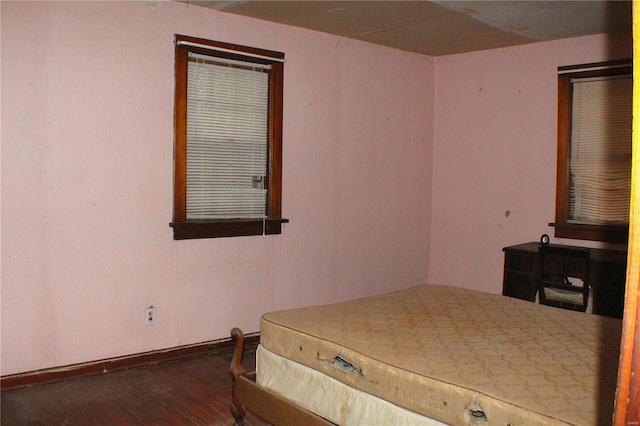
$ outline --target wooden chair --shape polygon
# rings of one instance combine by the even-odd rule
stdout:
[[[539,244],[539,268],[537,276],[537,287],[540,303],[545,305],[585,312],[589,303],[590,287],[589,283],[590,259],[590,254],[589,250],[556,245],[549,245]],[[573,279],[578,279],[582,281],[582,285],[578,285]]]

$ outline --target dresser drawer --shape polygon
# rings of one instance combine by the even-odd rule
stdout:
[[[524,253],[514,252],[505,252],[505,268],[512,271],[516,271],[530,273],[534,273],[534,267],[537,257],[533,255]]]
[[[534,276],[532,274],[509,271],[505,271],[503,286],[503,295],[529,301],[535,301],[536,295],[536,288]]]

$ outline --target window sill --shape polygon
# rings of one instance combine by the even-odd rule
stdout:
[[[266,219],[264,222],[260,219],[232,219],[230,220],[191,220],[183,222],[173,222],[169,224],[174,230],[173,240],[232,237],[243,236],[270,235],[281,234],[281,224],[290,222],[288,219]]]
[[[566,238],[582,240],[597,241],[619,244],[628,244],[628,234],[629,230],[628,225],[596,225],[560,223],[548,223],[555,228],[554,236],[558,238]]]

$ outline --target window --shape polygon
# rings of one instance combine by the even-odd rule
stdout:
[[[289,221],[281,217],[283,68],[284,58],[283,53],[176,35],[175,40],[176,73],[175,77],[174,158],[174,208],[172,225],[175,239],[182,239],[281,234],[281,224]]]
[[[559,237],[626,244],[628,236],[629,207],[630,203],[632,91],[631,61],[591,64],[578,67],[563,67],[558,69],[558,148],[556,206],[555,236]]]

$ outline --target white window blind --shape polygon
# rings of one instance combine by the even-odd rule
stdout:
[[[265,183],[267,169],[269,66],[196,55],[191,53],[188,66],[187,99],[187,182],[186,211],[187,219],[230,219],[265,218],[267,189]]]
[[[621,224],[628,223],[630,199],[631,163],[632,79],[630,75],[573,79],[572,119],[570,165],[570,188],[569,221],[574,223],[597,224]]]

